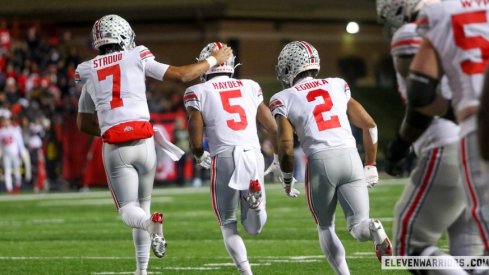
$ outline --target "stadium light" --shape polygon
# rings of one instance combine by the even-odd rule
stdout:
[[[350,34],[354,34],[358,33],[360,28],[358,23],[354,22],[349,22],[346,27],[346,31]]]

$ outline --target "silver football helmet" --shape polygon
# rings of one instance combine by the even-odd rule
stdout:
[[[428,5],[434,3],[440,2],[440,0],[376,0],[377,18],[379,22],[384,24],[388,27],[396,29],[404,24],[415,20],[418,12],[422,9],[424,5]]]
[[[227,61],[222,64],[218,64],[208,69],[200,78],[202,82],[206,81],[206,76],[211,74],[222,73],[228,73],[233,75],[235,70],[235,57],[233,54]],[[199,62],[204,60],[210,56],[212,52],[215,48],[219,49],[227,45],[221,42],[211,42],[204,47],[201,52],[197,59]]]
[[[93,47],[98,50],[100,46],[110,44],[117,44],[121,46],[125,50],[129,50],[135,47],[135,41],[134,43],[135,34],[132,29],[129,23],[123,18],[117,15],[106,15],[101,18],[94,23],[92,30],[93,42]]]
[[[287,87],[293,86],[293,82],[299,73],[309,70],[317,70],[316,75],[320,69],[320,60],[318,52],[312,45],[304,41],[293,41],[284,46],[278,57],[278,62],[276,66],[276,71],[277,79],[283,83]]]

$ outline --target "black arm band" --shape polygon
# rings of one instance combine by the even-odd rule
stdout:
[[[452,106],[451,101],[448,106],[447,112],[445,114],[442,118],[450,120],[457,124],[458,123],[456,118],[455,111]]]
[[[424,74],[416,72],[411,71],[408,77],[407,82],[407,93],[408,105],[417,108],[423,107],[428,105],[433,102],[436,96],[436,89],[440,81]]]
[[[429,116],[427,116],[417,111],[410,107],[408,107],[406,111],[405,118],[405,122],[412,127],[423,131],[429,127],[433,119],[433,117]]]

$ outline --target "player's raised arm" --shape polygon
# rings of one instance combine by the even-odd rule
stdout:
[[[210,68],[218,64],[222,64],[227,60],[233,55],[232,48],[225,46],[212,52],[210,56],[205,59],[193,64],[181,66],[172,66],[170,65],[163,77],[164,80],[170,80],[182,82],[188,82],[194,80],[205,72]]]

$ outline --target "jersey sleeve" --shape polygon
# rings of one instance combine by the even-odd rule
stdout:
[[[79,64],[76,69],[75,72],[75,83],[78,85],[84,85],[84,83],[88,80],[89,76],[90,63],[88,62],[84,62],[80,64]]]
[[[260,86],[257,82],[251,81],[252,85],[253,95],[253,99],[257,107],[258,106],[263,102],[263,94],[262,90]]]
[[[183,98],[184,103],[186,110],[188,107],[192,107],[199,111],[202,111],[201,106],[201,101],[199,97],[199,94],[197,90],[194,85],[193,87],[189,87],[186,91]]]
[[[81,113],[95,113],[96,107],[95,109],[95,104],[93,100],[90,95],[90,90],[94,88],[93,87],[89,81],[83,85],[81,94],[79,99],[78,106],[78,112]]]
[[[152,53],[147,47],[143,46],[138,46],[139,54],[139,56],[143,65],[145,73],[145,75],[154,79],[158,80],[162,80],[164,75],[169,67],[169,65],[161,63],[155,60],[155,56]]]
[[[410,24],[406,24],[397,30],[394,34],[391,43],[391,55],[394,56],[408,55],[412,55],[416,54],[419,49],[422,40],[420,36],[416,32],[416,25],[411,23]]]
[[[276,94],[270,99],[269,108],[272,113],[273,117],[276,117],[277,115],[281,115],[285,117],[288,117],[288,113],[283,99],[277,94]]]
[[[340,86],[339,88],[343,91],[346,97],[346,98],[348,102],[351,98],[351,93],[350,88],[347,82],[344,80],[340,78],[339,84]]]

